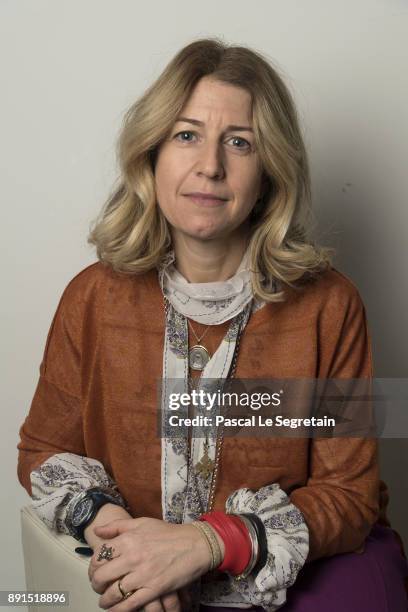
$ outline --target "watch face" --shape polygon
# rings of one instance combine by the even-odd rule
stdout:
[[[90,498],[85,498],[75,505],[72,517],[72,522],[73,526],[77,527],[81,525],[85,519],[87,519],[93,507],[93,500]]]

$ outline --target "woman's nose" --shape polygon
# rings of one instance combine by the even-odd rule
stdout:
[[[223,161],[222,150],[218,143],[207,143],[200,147],[198,162],[197,163],[197,173],[201,174],[213,179],[220,179],[225,177],[225,170]]]

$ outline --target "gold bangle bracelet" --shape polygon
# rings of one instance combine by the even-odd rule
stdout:
[[[222,560],[222,553],[216,536],[211,526],[203,521],[195,521],[191,523],[191,524],[198,528],[201,532],[205,538],[211,554],[211,565],[210,570],[214,569],[220,565]]]

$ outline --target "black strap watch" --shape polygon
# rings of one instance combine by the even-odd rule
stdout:
[[[71,535],[76,539],[86,544],[84,537],[84,530],[91,522],[95,517],[99,509],[107,503],[112,503],[120,506],[125,507],[123,500],[119,494],[112,489],[95,487],[84,491],[79,495],[75,497],[75,501],[68,505],[66,516],[65,523]]]

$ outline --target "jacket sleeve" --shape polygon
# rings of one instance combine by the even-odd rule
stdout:
[[[20,429],[20,436],[17,473],[20,482],[32,498],[32,506],[48,527],[66,532],[64,521],[67,508],[77,494],[90,487],[101,486],[115,489],[116,485],[100,462],[86,456],[83,433],[81,377],[83,346],[91,342],[94,335],[87,312],[89,305],[86,289],[86,275],[80,273],[67,287],[62,296],[50,328],[40,368],[40,375],[28,415]]]
[[[30,476],[32,471],[54,454],[65,452],[81,455],[85,455],[81,408],[81,360],[82,350],[81,341],[84,311],[84,307],[71,281],[62,296],[50,327],[40,368],[40,375],[28,415],[20,429],[20,441],[17,446],[19,451],[17,472],[19,480],[30,496],[32,494]]]
[[[307,561],[340,553],[354,551],[361,548],[379,514],[379,486],[378,443],[376,438],[333,437],[329,438],[315,438],[311,440],[308,481],[306,486],[295,489],[290,495],[290,499],[302,513],[309,527],[309,552]],[[321,363],[325,363],[318,377],[338,379],[372,378],[371,344],[367,325],[365,309],[357,290],[353,286],[343,306],[335,305],[332,300],[321,317]]]

